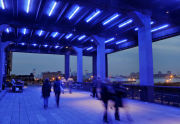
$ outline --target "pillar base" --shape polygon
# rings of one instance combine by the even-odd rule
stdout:
[[[140,99],[141,101],[154,102],[154,86],[141,86]]]

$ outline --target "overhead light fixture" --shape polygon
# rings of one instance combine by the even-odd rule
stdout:
[[[68,18],[70,21],[80,9],[80,8],[77,4],[70,13],[70,16]]]
[[[125,39],[123,40],[117,41],[116,43],[117,45],[123,43],[127,41],[127,39]]]
[[[38,45],[34,43],[35,44],[32,44],[34,47]]]
[[[6,33],[9,33],[10,32],[9,28],[6,28]]]
[[[19,44],[21,44],[23,46],[26,44],[24,42]]]
[[[53,38],[57,37],[58,33],[59,32],[53,32],[52,35]]]
[[[46,44],[42,46],[47,47],[49,46]]]
[[[152,22],[149,24],[153,25],[154,23],[154,21],[150,21]]]
[[[61,46],[56,45],[55,47],[56,49],[60,47]]]
[[[74,34],[71,33],[66,35],[66,39],[68,39]]]
[[[42,36],[43,30],[40,30],[38,35],[41,36]]]
[[[86,49],[88,51],[93,49],[93,47],[90,47]]]
[[[1,0],[1,7],[4,11],[5,7],[4,0]]]
[[[154,32],[168,27],[170,25],[167,24],[165,25],[163,25],[159,27],[152,29],[151,32]]]
[[[116,39],[113,37],[109,39],[104,42],[107,43]]]
[[[87,35],[83,35],[79,37],[78,40],[81,40],[85,38],[86,36]]]
[[[136,27],[134,30],[137,31],[140,29]],[[154,23],[154,21],[151,21],[150,24],[153,25]]]
[[[30,0],[28,0],[27,3],[27,5],[26,12],[29,13],[30,7]]]
[[[133,22],[133,20],[131,19],[128,20],[118,25],[120,26],[117,27],[121,28]]]
[[[57,4],[57,3],[58,2],[54,1],[51,8],[49,12],[49,16],[51,16]]]
[[[95,11],[86,18],[86,22],[88,23],[89,22],[100,14],[102,12],[98,9]]]
[[[120,16],[117,12],[116,14],[113,15],[101,23],[104,25],[105,25],[111,22]]]
[[[136,31],[137,31],[140,29],[138,28],[133,29]]]
[[[24,27],[23,34],[25,35],[27,31],[26,27],[25,29]]]

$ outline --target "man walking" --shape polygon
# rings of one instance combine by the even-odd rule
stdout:
[[[62,85],[60,80],[57,78],[56,77],[56,81],[55,81],[53,86],[56,100],[57,107],[59,107],[59,101],[60,97],[61,89],[62,86],[60,85]]]

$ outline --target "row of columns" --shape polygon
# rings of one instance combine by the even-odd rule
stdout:
[[[75,50],[77,54],[77,82],[83,82],[83,52],[82,48],[80,48],[74,47]],[[65,77],[67,80],[70,76],[70,53],[66,53],[65,56]]]
[[[151,23],[150,25],[151,20],[150,16],[142,14],[143,13],[135,12],[137,20],[139,20],[138,25],[139,29],[138,31],[138,35],[139,55],[139,65],[140,81],[140,85],[147,86],[152,86],[154,85],[153,78],[153,66],[152,47],[152,40],[151,27]],[[106,78],[108,74],[107,73],[108,66],[107,55],[105,52],[105,42],[104,44],[105,39],[101,37],[97,36],[93,36],[94,39],[97,44],[97,55],[95,55],[94,54],[92,64],[93,62],[93,75],[101,78],[102,79]],[[82,56],[83,56],[82,49],[80,48],[75,48],[75,49],[77,53],[77,76],[78,82],[82,82],[83,70],[83,65]],[[67,53],[65,56],[65,70],[66,78],[70,77],[69,76],[69,56]]]
[[[147,90],[146,91],[146,95],[152,95],[153,92],[151,86],[152,88],[154,84],[153,79],[153,66],[152,47],[152,41],[151,26],[150,21],[151,23],[151,19],[149,15],[146,15],[139,12],[134,12],[135,18],[136,22],[137,20],[137,25],[139,29],[138,31],[138,35],[139,55],[139,65],[140,81],[140,85],[145,86]],[[97,55],[93,57],[93,75],[101,78],[102,79],[106,78],[107,74],[107,56],[105,52],[105,42],[104,44],[105,39],[101,37],[97,36],[94,36],[94,39],[97,44]],[[83,79],[83,53],[82,48],[75,48],[75,49],[77,53],[77,81],[82,83]],[[4,51],[5,45],[1,42],[1,38],[0,41],[0,89],[1,91],[3,78],[4,68],[4,62],[5,58]],[[70,70],[70,55],[68,52],[65,56],[65,76],[66,80],[69,76]]]

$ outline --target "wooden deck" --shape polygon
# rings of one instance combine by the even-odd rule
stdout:
[[[44,110],[43,105],[43,100],[41,97],[41,87],[29,87],[25,88],[23,93],[13,93],[7,92],[0,100],[0,124],[103,124],[102,118],[103,112],[103,108],[102,103],[98,100],[91,98],[88,92],[80,92],[76,91],[71,94],[66,93],[61,95],[60,108],[56,107],[53,91],[49,100],[49,108],[46,110]],[[126,100],[126,104],[128,107],[129,112],[133,120],[134,121],[128,121],[125,109],[120,109],[121,115],[121,121],[119,122],[114,120],[113,114],[113,110],[110,109],[109,119],[111,124],[169,124],[180,124],[180,108],[176,108],[165,106],[137,101],[131,100]],[[3,93],[1,91],[0,95]]]

